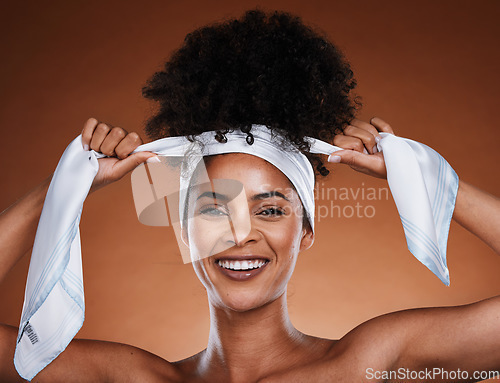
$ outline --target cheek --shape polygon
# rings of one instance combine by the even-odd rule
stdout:
[[[275,228],[267,232],[265,236],[270,246],[276,254],[276,259],[278,267],[278,273],[275,280],[278,285],[286,285],[288,281],[293,273],[300,247],[300,242],[302,231],[301,220],[299,223],[295,222],[291,222],[285,227]]]
[[[208,260],[198,260],[200,261],[196,261],[192,262],[193,270],[194,268],[195,273],[200,281],[207,291],[209,290],[211,285],[211,281],[207,273],[208,264],[204,263]]]
[[[284,262],[288,258],[293,258],[293,251],[292,253],[294,238],[294,234],[293,230],[276,230],[271,233],[270,232],[268,236],[270,244],[277,254],[279,260]]]
[[[290,219],[289,221],[269,232],[268,233],[269,242],[276,252],[282,253],[282,256],[288,254],[287,258],[292,259],[298,253],[302,232],[302,225],[300,220]]]
[[[205,225],[203,221],[199,219],[191,219],[188,224],[189,242],[191,255],[193,261],[206,257],[211,247],[211,240],[210,236],[206,235],[209,228]]]
[[[231,228],[227,220],[222,219],[216,220],[209,220],[201,218],[194,218],[189,221],[188,226],[188,234],[191,256],[193,261],[209,257],[225,250],[231,246],[231,242],[223,240],[227,235],[231,233]]]

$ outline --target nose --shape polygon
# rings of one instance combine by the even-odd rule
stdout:
[[[251,223],[248,215],[247,219],[240,219],[230,220],[230,224],[232,233],[232,237],[228,237],[228,242],[233,245],[241,247],[245,245],[250,242],[259,240],[261,236],[260,234]]]
[[[257,240],[260,238],[260,234],[252,226],[248,203],[244,190],[238,196],[228,203],[229,217],[228,215],[231,232],[226,234],[224,241],[232,246],[233,245],[242,246],[248,242]]]

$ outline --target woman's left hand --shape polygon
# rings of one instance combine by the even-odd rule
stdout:
[[[347,164],[356,171],[376,177],[385,179],[387,175],[383,154],[377,151],[377,142],[380,137],[378,132],[394,133],[389,124],[377,117],[373,117],[369,123],[356,119],[352,120],[350,124],[344,129],[343,133],[335,135],[333,144],[346,150],[339,151],[332,153],[328,159],[329,162]]]

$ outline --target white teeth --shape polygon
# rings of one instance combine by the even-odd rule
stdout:
[[[244,261],[236,261],[221,260],[217,261],[219,265],[220,266],[227,269],[238,270],[249,270],[262,267],[263,265],[267,263],[267,261],[258,260],[252,261],[242,260]]]

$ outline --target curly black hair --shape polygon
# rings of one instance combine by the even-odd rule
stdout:
[[[241,18],[203,27],[187,35],[183,44],[164,65],[164,69],[155,73],[147,82],[142,91],[144,97],[159,102],[159,109],[146,123],[145,133],[152,139],[182,135],[186,135],[193,141],[197,135],[210,130],[218,131],[217,140],[223,142],[226,134],[237,128],[249,134],[247,141],[252,143],[251,124],[261,124],[279,133],[309,158],[318,173],[325,177],[328,173],[320,156],[308,153],[310,144],[303,137],[309,136],[332,142],[334,135],[343,129],[354,116],[361,102],[350,93],[356,85],[352,70],[340,51],[325,37],[302,23],[300,18],[284,12],[265,13],[259,10],[246,11]]]

